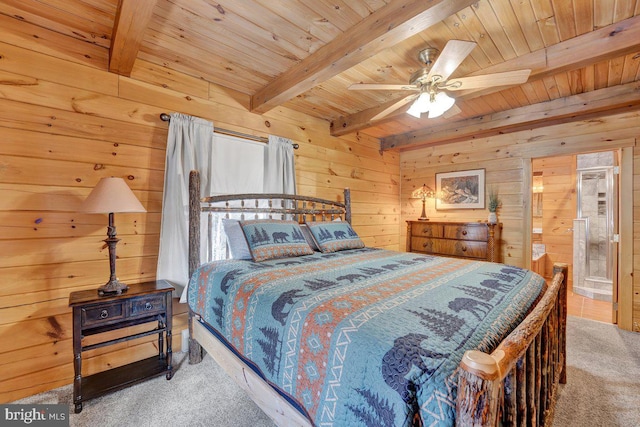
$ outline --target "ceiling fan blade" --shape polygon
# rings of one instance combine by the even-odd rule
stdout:
[[[370,84],[363,83],[359,84],[353,84],[348,87],[349,90],[409,90],[413,91],[420,90],[419,86],[413,85],[409,85],[387,84]]]
[[[524,83],[528,80],[531,70],[527,69],[500,73],[496,73],[476,76],[465,77],[454,79],[447,81],[445,87],[440,87],[449,91],[463,90],[483,88],[495,86],[504,86]]]
[[[434,75],[441,76],[442,81],[446,80],[455,70],[461,63],[471,52],[476,45],[476,42],[456,40],[450,40],[445,46],[442,52],[438,56],[428,74],[429,81]]]
[[[453,106],[444,113],[442,117],[446,119],[447,119],[456,115],[462,112],[462,111],[455,103]]]
[[[412,94],[401,99],[390,105],[374,116],[370,120],[372,121],[379,120],[396,110],[407,104],[417,98],[420,94]]]

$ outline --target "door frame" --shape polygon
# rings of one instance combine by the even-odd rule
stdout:
[[[620,172],[618,176],[618,228],[619,240],[617,254],[617,277],[614,293],[618,298],[612,302],[618,302],[617,311],[617,326],[622,329],[632,331],[633,327],[633,198],[621,196],[625,194],[633,194],[633,165],[635,140],[633,139],[619,141],[618,145],[583,151],[574,150],[560,151],[552,155],[539,157],[551,157],[605,151],[614,151],[619,157]],[[522,166],[523,200],[526,213],[524,217],[524,225],[527,232],[523,233],[523,258],[525,262],[525,268],[530,269],[531,265],[532,250],[531,246],[532,240],[531,232],[532,228],[532,177],[533,171],[532,162],[534,158],[523,158]]]

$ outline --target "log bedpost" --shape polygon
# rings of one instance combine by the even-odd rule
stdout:
[[[566,384],[566,333],[567,307],[567,302],[568,264],[564,263],[555,263],[553,266],[553,272],[554,276],[558,273],[563,273],[564,277],[563,284],[559,292],[559,333],[560,337],[559,344],[559,353],[563,356],[559,382],[562,384]]]
[[[493,356],[476,350],[472,350],[465,353],[460,365],[464,369],[460,370],[458,382],[457,412],[456,421],[456,426],[497,426],[498,403],[501,396],[501,378],[498,364]]]
[[[344,189],[344,193],[345,215],[345,221],[350,224],[352,219],[351,216],[351,200],[350,187],[349,189],[348,187]]]
[[[189,176],[189,232],[188,255],[188,261],[189,279],[200,263],[200,177],[198,171],[192,170]],[[189,364],[196,364],[201,362],[204,355],[202,347],[193,337],[193,322],[197,320],[194,317],[194,313],[189,309],[188,317],[189,339]]]

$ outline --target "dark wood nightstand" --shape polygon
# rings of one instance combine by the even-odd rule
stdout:
[[[172,293],[174,289],[168,282],[161,280],[130,285],[128,291],[120,295],[98,296],[97,290],[78,291],[70,293],[69,304],[73,309],[74,395],[75,413],[81,412],[84,401],[112,392],[159,375],[166,374],[167,381],[173,376],[172,361]],[[82,375],[82,352],[138,338],[158,334],[159,355],[84,377]],[[82,341],[84,337],[151,322],[157,322],[157,326],[149,330],[122,337],[84,346]],[[166,353],[163,347],[166,339]]]

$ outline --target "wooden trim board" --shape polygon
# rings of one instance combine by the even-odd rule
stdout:
[[[237,385],[241,387],[249,396],[278,426],[297,427],[312,427],[311,422],[296,409],[274,389],[270,386],[246,364],[234,354],[220,341],[215,338],[200,321],[193,317],[193,336],[222,369],[229,375]]]

